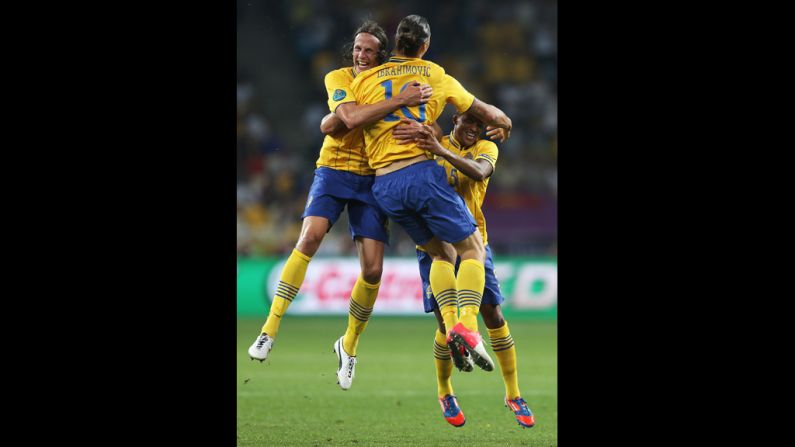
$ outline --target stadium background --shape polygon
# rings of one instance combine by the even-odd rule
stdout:
[[[442,445],[461,436],[481,445],[557,445],[557,1],[403,1],[399,2],[291,0],[267,1],[237,1],[237,82],[238,445],[404,445]],[[249,361],[245,352],[264,320],[281,264],[293,248],[300,230],[300,220],[322,138],[318,123],[327,110],[323,76],[341,65],[341,49],[362,20],[375,19],[388,33],[391,51],[396,24],[407,14],[423,14],[431,24],[432,44],[425,58],[440,64],[477,97],[503,109],[514,120],[511,140],[498,144],[500,155],[484,204],[489,241],[506,301],[504,309],[516,342],[519,365],[519,385],[540,423],[524,434],[501,405],[502,382],[499,373],[454,374],[453,383],[469,422],[456,432],[443,421],[436,401],[431,345],[435,319],[422,313],[421,294],[413,243],[398,225],[392,225],[391,245],[387,247],[382,287],[370,324],[360,343],[360,362],[353,388],[344,394],[333,382],[336,360],[330,352],[331,343],[345,331],[348,293],[358,272],[355,246],[349,237],[345,212],[326,237],[310,266],[303,289],[289,309],[270,359],[262,365]],[[321,400],[335,424],[316,426],[299,416],[313,398]],[[393,408],[379,416],[371,397],[388,399]],[[374,414],[382,424],[369,438],[361,433]],[[445,133],[451,130],[452,106],[438,120]],[[361,418],[342,418],[333,410],[347,411],[360,406]],[[303,426],[304,438],[292,438],[289,424]],[[398,360],[410,361],[415,375],[407,375]],[[373,378],[397,377],[389,387]],[[396,423],[383,425],[385,416]],[[412,390],[420,383],[422,392]]]

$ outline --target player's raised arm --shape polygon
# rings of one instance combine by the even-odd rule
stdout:
[[[475,98],[471,106],[467,112],[484,122],[487,127],[487,136],[492,137],[499,132],[491,132],[496,128],[504,129],[504,132],[501,132],[501,143],[510,137],[510,132],[512,128],[512,121],[502,110],[492,105]]]
[[[414,82],[408,86],[405,90],[389,99],[374,104],[364,105],[360,105],[350,102],[340,104],[334,112],[343,122],[349,130],[374,123],[382,119],[389,114],[404,106],[415,106],[427,103],[433,92],[433,90],[430,85]]]

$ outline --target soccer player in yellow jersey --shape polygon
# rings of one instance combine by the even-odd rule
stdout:
[[[514,413],[517,421],[521,427],[533,427],[535,423],[534,417],[521,395],[518,385],[516,349],[506,321],[503,316],[500,305],[504,300],[495,274],[491,251],[488,242],[485,218],[481,208],[484,200],[490,177],[494,172],[499,152],[496,144],[491,141],[478,139],[484,128],[482,121],[467,113],[453,115],[454,128],[451,133],[438,141],[434,131],[409,120],[402,120],[403,124],[394,132],[395,136],[412,134],[418,146],[435,154],[437,162],[445,169],[448,182],[465,201],[468,209],[473,214],[485,245],[486,253],[485,265],[486,279],[480,311],[502,374],[505,388],[505,403]],[[418,247],[417,254],[423,286],[425,312],[434,312],[440,329],[436,333],[433,348],[437,377],[437,390],[445,419],[454,426],[463,426],[465,418],[455,399],[451,382],[452,362],[448,351],[442,344],[445,327],[439,308],[432,291],[429,280],[432,258],[423,250]],[[444,404],[451,399],[451,405]]]
[[[302,217],[303,222],[299,240],[284,266],[270,310],[260,334],[248,350],[250,357],[262,361],[267,358],[278,332],[282,317],[302,285],[308,265],[324,237],[347,205],[350,232],[355,241],[361,264],[361,273],[351,292],[347,331],[333,345],[338,358],[337,380],[342,389],[350,388],[355,373],[356,351],[360,335],[366,326],[377,296],[382,272],[384,245],[388,240],[387,217],[378,206],[370,191],[375,172],[367,163],[361,130],[355,130],[336,137],[326,136],[317,161],[317,167]],[[367,21],[355,31],[350,53],[353,65],[330,72],[325,77],[329,108],[334,112],[338,106],[356,100],[348,86],[358,74],[382,63],[386,57],[387,37],[383,29],[373,21]],[[360,125],[375,121],[404,106],[417,106],[425,103],[432,92],[431,88],[415,83],[400,94],[345,115],[352,124]]]
[[[447,103],[453,104],[460,113],[468,112],[488,125],[490,130],[501,127],[508,138],[512,122],[501,110],[477,99],[439,65],[422,59],[430,44],[430,27],[425,17],[410,14],[399,23],[395,40],[395,55],[382,65],[360,73],[350,86],[358,105],[348,106],[354,108],[387,100],[418,82],[430,84],[434,92],[427,103],[414,107],[403,107],[370,125],[364,126],[365,151],[376,176],[372,188],[374,197],[387,215],[402,226],[418,246],[422,246],[433,258],[430,273],[430,283],[447,330],[446,342],[457,368],[466,368],[465,353],[482,369],[492,371],[494,364],[484,347],[477,326],[477,316],[485,283],[485,250],[480,233],[476,231],[475,222],[463,201],[447,183],[444,169],[429,157],[428,152],[415,143],[401,144],[393,138],[392,131],[403,116],[421,123],[434,123]],[[457,278],[454,272],[455,252],[462,258]]]

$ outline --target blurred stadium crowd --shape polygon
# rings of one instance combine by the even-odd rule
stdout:
[[[498,144],[500,155],[484,204],[489,241],[496,255],[557,255],[557,1],[491,1],[477,0],[449,1],[403,0],[399,2],[295,0],[237,1],[238,67],[237,104],[237,248],[239,256],[288,255],[298,238],[302,213],[323,136],[319,130],[320,120],[328,111],[323,80],[327,72],[342,66],[341,49],[364,19],[376,20],[388,33],[391,51],[397,23],[408,14],[423,14],[431,24],[432,42],[425,59],[438,63],[480,99],[502,108],[514,122],[510,140]],[[355,255],[356,250],[347,230],[347,217],[345,212],[321,245],[318,255]],[[391,225],[391,243],[385,254],[396,256],[414,256],[414,244],[398,225]],[[449,105],[438,121],[444,132],[451,131],[453,107]]]

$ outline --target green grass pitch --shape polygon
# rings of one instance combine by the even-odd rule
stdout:
[[[477,369],[467,374],[453,370],[452,383],[459,402],[467,420],[463,427],[455,428],[444,420],[437,398],[432,346],[435,323],[433,316],[400,318],[374,316],[360,339],[355,379],[350,390],[342,391],[336,383],[337,358],[332,351],[332,343],[344,333],[348,317],[295,317],[288,314],[284,319],[269,359],[262,363],[248,359],[247,349],[257,336],[264,319],[239,319],[237,325],[237,446],[252,446],[557,446],[557,325],[555,321],[509,320],[510,329],[516,343],[520,389],[536,419],[536,427],[523,430],[503,403],[504,387],[498,367],[490,373]],[[480,319],[481,334],[488,334]],[[496,357],[488,346],[489,351],[496,364]]]

